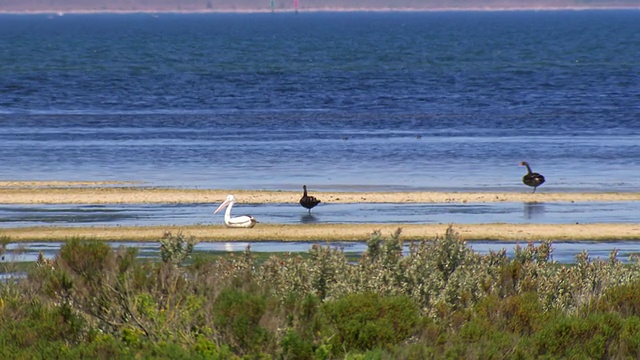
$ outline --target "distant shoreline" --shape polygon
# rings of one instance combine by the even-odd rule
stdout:
[[[361,12],[373,12],[377,13],[390,12],[400,13],[405,12],[421,13],[428,12],[515,12],[538,11],[608,11],[623,10],[640,11],[640,6],[624,6],[586,7],[511,7],[491,8],[481,7],[459,8],[301,8],[297,12],[304,13],[338,13]],[[294,8],[277,9],[273,11],[269,8],[258,8],[254,9],[177,10],[164,9],[156,10],[125,10],[111,9],[107,10],[97,9],[74,9],[70,10],[62,9],[53,9],[10,11],[0,10],[0,15],[54,15],[58,16],[71,15],[119,14],[123,15],[132,14],[147,14],[151,15],[172,14],[178,15],[183,14],[247,14],[274,13],[292,13],[296,12]]]

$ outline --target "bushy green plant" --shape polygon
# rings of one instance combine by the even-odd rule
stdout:
[[[473,310],[474,317],[481,320],[502,331],[509,331],[517,334],[528,335],[538,331],[545,323],[552,314],[550,312],[544,311],[536,293],[532,292],[512,295],[502,298],[495,295],[488,296],[477,303]]]
[[[265,313],[267,303],[265,297],[241,291],[234,288],[229,288],[222,291],[216,299],[213,305],[213,323],[216,327],[222,340],[240,354],[245,354],[252,353],[268,340],[269,335],[266,329],[260,326],[260,321]]]
[[[374,293],[349,294],[343,298],[326,303],[322,306],[322,310],[329,323],[335,332],[331,341],[333,350],[347,352],[353,350],[359,350],[364,351],[379,348],[389,347],[406,339],[412,334],[419,319],[419,309],[411,299],[405,296],[398,296],[382,297]]]
[[[329,359],[338,357],[352,359],[483,358],[512,358],[516,359],[566,357],[638,358],[640,346],[640,264],[636,259],[624,264],[613,255],[607,260],[591,259],[585,252],[577,257],[575,265],[556,264],[552,259],[552,245],[548,242],[518,247],[513,258],[499,250],[482,256],[472,251],[451,226],[443,236],[412,242],[404,253],[400,229],[386,237],[378,231],[372,233],[367,250],[357,262],[346,257],[342,249],[329,245],[312,247],[307,254],[285,254],[258,261],[249,249],[240,254],[206,258],[190,263],[185,261],[193,249],[185,235],[166,236],[163,261],[138,258],[136,248],[113,248],[96,240],[71,239],[52,261],[44,258],[24,277],[0,283],[0,358],[262,358]]]
[[[617,312],[626,317],[634,316],[636,317],[640,316],[640,281],[633,281],[632,283],[621,285],[607,289],[600,299],[594,300],[595,305],[591,306],[596,310],[602,312]]]
[[[610,358],[609,354],[617,353],[619,333],[622,327],[621,319],[617,316],[612,314],[592,314],[585,318],[563,315],[552,318],[541,331],[535,334],[535,349],[531,349],[538,355],[557,358],[574,358],[603,359]]]
[[[285,326],[293,331],[305,340],[313,342],[318,339],[318,335],[321,331],[323,325],[319,315],[320,307],[322,303],[320,299],[315,295],[311,294],[306,295],[301,295],[297,293],[290,293],[285,300],[280,304],[284,315]]]
[[[78,238],[72,238],[66,242],[61,248],[57,257],[58,263],[61,263],[72,272],[88,282],[100,282],[103,273],[113,265],[113,261],[111,248],[107,243],[96,241],[84,241]]]
[[[314,359],[314,344],[310,341],[305,339],[296,331],[290,328],[284,335],[280,343],[281,349],[281,356],[283,359],[300,360],[309,360]]]
[[[181,232],[174,234],[170,232],[165,232],[164,236],[160,240],[160,255],[163,262],[175,265],[179,265],[190,256],[198,242],[194,236],[188,236]]]
[[[611,352],[612,357],[621,358],[632,358],[636,359],[640,358],[640,317],[636,316],[631,316],[626,318],[625,319],[620,334],[620,346],[617,353]]]
[[[222,360],[231,359],[233,356],[233,354],[227,346],[220,346],[214,341],[202,335],[198,335],[195,340],[195,344],[193,346],[193,352],[198,355],[205,359],[214,360]]]

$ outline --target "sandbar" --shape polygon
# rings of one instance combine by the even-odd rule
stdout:
[[[227,228],[222,225],[158,226],[123,227],[119,226],[87,227],[45,227],[11,228],[0,229],[0,236],[12,242],[41,241],[63,241],[74,237],[110,241],[159,241],[166,231],[193,236],[198,240],[204,242],[263,241],[366,241],[374,230],[379,230],[385,236],[392,235],[399,227],[402,231],[401,236],[403,240],[414,240],[431,239],[444,234],[449,224],[301,224],[291,225],[258,223],[254,228],[248,229]],[[491,241],[519,241],[526,242],[547,240],[556,241],[617,241],[640,240],[640,224],[515,224],[495,223],[493,224],[451,224],[464,241],[486,240]]]
[[[429,239],[443,235],[449,224],[277,224],[260,223],[252,229],[230,229],[218,224],[213,225],[163,226],[93,226],[79,227],[59,226],[0,228],[0,238],[10,241],[62,241],[74,237],[113,241],[158,241],[166,231],[183,233],[194,236],[200,241],[222,242],[231,241],[366,241],[375,229],[388,236],[401,227],[403,240]],[[0,204],[138,204],[221,203],[230,192],[235,195],[239,203],[298,203],[301,192],[287,191],[201,189],[151,187],[130,182],[52,181],[0,181]],[[586,202],[640,201],[640,193],[622,192],[579,193],[523,192],[314,192],[310,193],[326,203],[480,203],[505,202]],[[479,224],[452,224],[463,240],[518,241],[524,242],[545,240],[560,241],[607,241],[640,240],[640,223],[562,224],[526,224],[483,223]]]
[[[302,192],[286,191],[203,189],[183,188],[170,188],[139,186],[123,183],[111,182],[12,182],[0,182],[0,204],[137,204],[218,203],[223,201],[228,194],[235,194],[238,203],[297,203]],[[540,191],[535,194],[525,190],[521,192],[315,192],[309,193],[325,203],[480,203],[503,202],[593,202],[640,201],[640,193],[630,192],[585,192],[557,193]]]
[[[0,229],[0,237],[16,242],[35,241],[62,241],[72,238],[83,238],[110,241],[159,241],[166,231],[174,233],[182,232],[204,242],[259,241],[366,241],[374,230],[379,230],[386,236],[401,228],[403,240],[417,240],[430,239],[444,234],[449,224],[305,224],[293,225],[271,224],[259,224],[251,229],[232,229],[219,225],[157,226],[133,226],[129,227],[115,226],[89,227],[45,227],[11,228]],[[470,241],[484,240],[491,241],[521,241],[525,242],[546,240],[557,241],[617,241],[640,240],[640,224],[501,224],[451,224],[463,240]]]

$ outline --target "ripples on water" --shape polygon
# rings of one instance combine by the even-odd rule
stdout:
[[[388,223],[408,224],[459,223],[548,223],[555,224],[578,223],[637,223],[640,210],[640,202],[622,202],[604,203],[594,202],[592,203],[478,203],[456,204],[384,204],[368,203],[346,204],[320,204],[310,214],[298,204],[239,204],[236,213],[249,213],[263,223],[287,224],[323,223],[327,224]],[[146,226],[214,224],[222,224],[223,215],[212,215],[218,204],[171,204],[147,205],[128,204],[118,205],[0,205],[0,227],[57,226]]]
[[[640,96],[640,24],[634,11],[397,13],[193,15],[71,15],[49,19],[45,16],[0,16],[0,179],[103,180],[141,180],[156,185],[216,188],[298,189],[304,182],[319,190],[522,190],[520,161],[527,160],[549,180],[539,191],[637,190],[640,181],[635,172],[640,163],[640,123],[638,103]]]

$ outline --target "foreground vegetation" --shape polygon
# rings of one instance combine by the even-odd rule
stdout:
[[[341,359],[510,358],[517,359],[552,358],[638,358],[640,354],[640,262],[622,263],[612,254],[609,260],[592,260],[583,252],[571,266],[551,261],[552,246],[549,242],[517,249],[514,257],[508,258],[505,251],[481,255],[474,253],[450,227],[442,237],[409,243],[409,252],[403,254],[403,243],[399,231],[386,238],[376,231],[370,237],[367,251],[354,263],[339,248],[315,246],[306,255],[288,254],[259,260],[248,250],[242,254],[221,258],[191,257],[196,240],[181,233],[167,235],[162,241],[160,261],[141,259],[134,248],[113,249],[101,242],[79,239],[68,240],[54,260],[41,259],[25,276],[0,283],[0,359],[58,358],[277,359]]]

